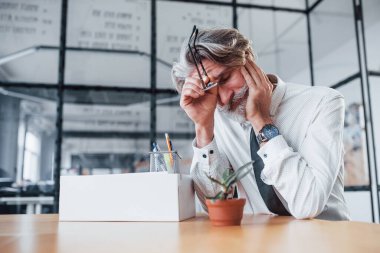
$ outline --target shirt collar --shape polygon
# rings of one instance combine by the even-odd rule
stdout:
[[[270,116],[273,117],[276,115],[278,108],[285,94],[286,88],[286,83],[276,75],[272,74],[268,74],[268,79],[269,77],[270,81],[276,85],[276,87],[272,94],[270,109]]]

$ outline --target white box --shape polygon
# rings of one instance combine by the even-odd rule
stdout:
[[[62,221],[181,221],[195,216],[195,209],[194,190],[191,175],[186,175],[159,173],[134,173],[130,174],[108,175],[74,176],[62,176],[60,183],[59,220]]]

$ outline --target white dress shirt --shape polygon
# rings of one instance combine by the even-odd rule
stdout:
[[[342,95],[333,89],[322,87],[314,87],[283,82],[278,77],[277,86],[273,93],[270,108],[270,113],[274,124],[278,127],[280,134],[263,145],[258,152],[264,163],[264,168],[261,174],[262,180],[267,184],[272,186],[287,210],[295,217],[300,219],[317,217],[321,219],[338,220],[350,220],[344,197],[344,166],[343,159],[344,149],[343,145],[344,99]],[[220,179],[224,170],[229,167],[237,168],[251,160],[250,149],[250,134],[252,127],[249,122],[242,124],[227,117],[216,109],[215,115],[214,140],[202,149],[197,148],[195,139],[193,143],[194,155],[190,172],[193,177],[196,193],[206,211],[205,197],[215,196],[220,189],[206,177],[206,174]],[[237,184],[239,196],[248,199],[244,212],[272,214],[265,205],[257,186],[253,170]]]

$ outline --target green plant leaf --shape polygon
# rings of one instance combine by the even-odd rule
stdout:
[[[213,201],[219,199],[225,199],[224,196],[224,191],[220,191],[213,197],[207,197],[205,198]]]
[[[222,183],[225,183],[229,177],[233,172],[230,168],[226,168],[223,173],[222,178],[222,180],[223,178]]]
[[[224,189],[226,185],[218,180],[210,176],[205,173],[208,178],[213,182],[223,187],[223,189]]]
[[[249,173],[251,169],[250,165],[254,163],[254,161],[250,161],[239,168],[226,180],[225,184],[227,188],[237,181],[244,177],[245,176]]]
[[[216,194],[218,195],[215,195],[213,199],[224,199],[223,196],[224,196],[224,192],[222,191],[221,191]]]
[[[232,185],[238,181],[243,178],[248,174],[249,174],[251,170],[246,170],[243,174],[239,174],[234,181],[230,181],[228,185],[227,186],[228,188],[232,186],[230,185]]]

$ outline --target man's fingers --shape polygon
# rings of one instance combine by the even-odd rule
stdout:
[[[261,83],[265,83],[266,82],[265,77],[263,74],[262,70],[252,61],[251,60],[250,65],[254,70],[256,74],[256,75],[260,81]]]
[[[201,80],[198,78],[191,77],[187,77],[185,81],[185,85],[187,83],[189,83],[193,85],[197,86],[202,89],[203,89],[203,86]]]
[[[205,93],[201,87],[193,83],[189,82],[188,82],[184,84],[183,89],[183,90],[188,89],[192,90],[200,95],[204,95]]]
[[[257,72],[254,68],[249,62],[248,60],[247,63],[245,66],[246,69],[250,75],[253,81],[255,86],[260,85],[261,80],[260,77],[259,77]]]
[[[190,100],[196,99],[202,96],[203,95],[201,95],[197,92],[194,90],[190,88],[187,88],[183,90],[182,95],[182,99],[187,101]]]
[[[192,103],[193,100],[199,98],[201,95],[193,90],[194,89],[187,88],[185,89],[183,89],[183,91],[181,95],[180,104],[181,107],[183,108],[189,104]]]
[[[256,74],[257,78],[261,79],[260,80],[260,82],[258,84],[259,88],[263,88],[271,91],[272,88],[271,83],[268,78],[264,71],[255,63],[253,61],[249,61],[249,65],[253,68]]]
[[[251,75],[250,75],[245,67],[246,66],[242,66],[241,70],[241,74],[242,74],[244,79],[245,79],[247,85],[251,88],[255,88],[254,80],[252,79]]]

